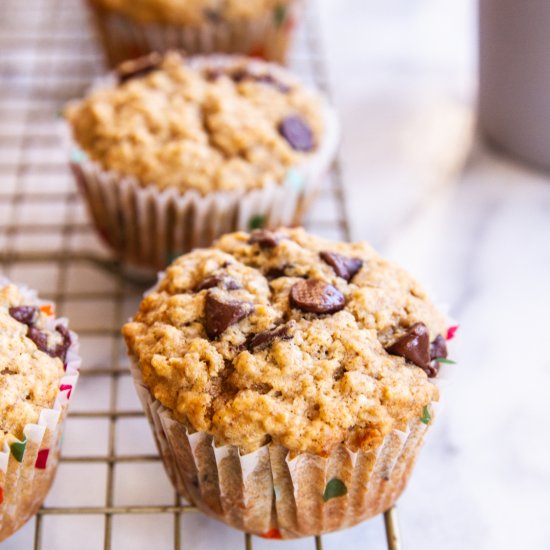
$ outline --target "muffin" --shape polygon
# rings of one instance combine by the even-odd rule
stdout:
[[[281,63],[285,62],[301,6],[301,0],[139,0],[89,0],[99,34],[109,63],[114,66],[123,61],[144,55],[154,51],[164,52],[172,48],[180,48],[191,54],[217,53],[237,53]]]
[[[234,230],[297,224],[317,190],[321,177],[328,168],[335,154],[338,137],[335,115],[321,96],[305,88],[289,73],[273,65],[241,57],[219,56],[185,58],[174,51],[162,56],[157,54],[120,66],[116,79],[110,78],[81,101],[69,104],[66,114],[73,137],[71,163],[99,232],[125,263],[160,268],[178,255],[198,246],[208,246],[217,237]]]
[[[34,292],[16,286],[0,277],[0,338],[1,342],[0,365],[0,461],[0,542],[10,536],[38,511],[46,496],[57,468],[62,428],[71,394],[77,382],[79,362],[77,336],[68,330],[66,320],[55,318],[53,305],[38,300]]]
[[[137,390],[149,417],[165,467],[178,491],[202,511],[239,529],[269,538],[289,538],[321,534],[352,525],[388,509],[402,492],[432,416],[439,393],[435,380],[446,357],[447,323],[412,277],[380,256],[366,243],[345,244],[316,238],[299,228],[232,233],[224,236],[210,248],[198,249],[175,260],[143,300],[134,319],[123,327]]]

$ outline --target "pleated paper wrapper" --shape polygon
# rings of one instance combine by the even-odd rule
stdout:
[[[323,100],[324,135],[316,151],[303,163],[291,168],[282,183],[272,181],[258,189],[227,192],[213,191],[204,196],[194,190],[181,192],[174,188],[161,190],[154,185],[142,185],[137,178],[105,170],[99,163],[89,159],[73,140],[67,125],[62,126],[62,136],[69,150],[71,167],[79,188],[85,199],[96,229],[124,265],[150,269],[153,275],[176,257],[194,248],[208,246],[224,233],[261,227],[272,228],[299,224],[315,197],[324,176],[328,171],[335,156],[339,141],[339,125],[334,110]],[[227,56],[191,57],[193,66],[222,67],[232,59]],[[281,69],[271,64],[252,61],[249,66],[250,71],[272,72],[275,78]],[[114,84],[114,76],[96,82],[95,88]]]
[[[323,534],[351,526],[385,511],[394,503],[404,488],[425,435],[427,426],[431,421],[432,404],[425,411],[425,418],[413,420],[405,431],[394,430],[384,439],[378,450],[366,452],[351,452],[342,445],[336,448],[327,458],[304,452],[291,457],[287,448],[279,445],[269,444],[249,454],[241,455],[237,447],[229,445],[216,447],[211,436],[202,432],[190,433],[183,423],[176,421],[170,412],[152,397],[143,381],[139,365],[134,363],[131,369],[137,391],[151,425],[164,466],[174,486],[183,497],[206,514],[240,530],[268,538],[282,538],[286,539]]]
[[[63,425],[67,414],[68,406],[78,380],[78,371],[81,361],[78,355],[78,339],[76,333],[70,332],[71,344],[67,353],[65,375],[59,380],[59,392],[52,408],[42,408],[37,423],[26,425],[23,430],[24,436],[21,441],[13,437],[5,440],[4,445],[0,452],[0,541],[6,539],[37,513],[44,501],[51,485],[58,465]],[[34,291],[18,286],[19,290],[29,299],[28,305],[53,305],[46,302],[38,300]],[[51,329],[60,324],[67,325],[66,319],[51,317]],[[0,287],[10,283],[0,276]]]
[[[280,5],[252,19],[239,21],[227,21],[220,18],[205,19],[201,24],[191,25],[159,23],[143,23],[111,10],[104,9],[89,0],[97,30],[101,40],[108,62],[113,67],[123,61],[148,54],[154,51],[163,52],[169,49],[181,49],[190,54],[219,53],[238,53],[281,63],[285,63],[297,22],[302,10],[302,2],[298,0],[291,1],[288,5]]]

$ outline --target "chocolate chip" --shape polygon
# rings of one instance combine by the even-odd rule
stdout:
[[[27,336],[30,339],[34,342],[38,349],[46,353],[52,357],[58,357],[64,362],[65,362],[68,349],[72,342],[69,330],[65,326],[61,325],[56,326],[56,330],[60,335],[63,340],[54,347],[49,347],[48,334],[42,331],[36,327],[32,325],[28,327]]]
[[[209,276],[202,280],[196,288],[195,291],[199,292],[203,290],[221,286],[223,288],[227,290],[236,290],[242,288],[234,279],[228,276],[227,275],[215,275]]]
[[[207,334],[210,339],[216,338],[221,334],[230,326],[238,322],[252,313],[255,310],[253,304],[246,302],[234,300],[222,301],[214,296],[210,290],[206,297],[205,306],[205,329]]]
[[[428,330],[424,323],[416,323],[411,327],[407,333],[386,349],[389,354],[400,356],[420,367],[431,377],[435,376],[434,369],[430,364],[430,346]]]
[[[361,268],[363,264],[362,259],[347,257],[337,253],[328,251],[322,251],[320,254],[321,259],[333,268],[336,275],[344,279],[349,283]]]
[[[295,116],[288,116],[281,121],[278,127],[279,132],[294,150],[305,152],[312,150],[314,146],[314,141],[313,134],[307,123],[298,116],[294,115]]]
[[[271,346],[275,339],[284,340],[291,339],[292,337],[291,331],[296,324],[292,321],[287,324],[281,325],[273,329],[264,331],[256,334],[250,335],[247,342],[247,347],[250,352]]]
[[[28,327],[27,333],[27,337],[33,341],[39,350],[49,354],[48,341],[48,335],[44,332],[32,325]]]
[[[131,60],[125,61],[118,66],[116,70],[119,83],[121,84],[131,79],[135,78],[142,77],[158,69],[162,62],[163,58],[159,53],[154,52],[149,55]]]
[[[69,330],[63,325],[56,326],[56,330],[62,337],[62,342],[57,345],[53,352],[54,356],[61,358],[64,363],[65,363],[68,350],[72,342],[72,339]]]
[[[270,74],[264,74],[262,75],[254,76],[254,81],[265,84],[277,88],[281,92],[286,94],[291,90],[290,86],[278,80]]]
[[[285,270],[286,266],[281,267],[283,268],[275,267],[271,268],[266,272],[265,277],[269,280],[273,280],[281,277],[286,276]]]
[[[203,11],[205,18],[214,23],[219,23],[223,21],[223,18],[219,11],[216,10],[211,8],[205,8]]]
[[[430,359],[435,360],[433,359],[440,358],[446,358],[448,354],[447,350],[446,341],[442,335],[438,335],[435,339],[430,346]]]
[[[248,241],[249,244],[258,244],[262,248],[274,248],[280,243],[283,238],[283,235],[267,230],[259,229],[253,231]]]
[[[38,315],[38,308],[33,306],[15,306],[8,309],[10,316],[19,322],[28,325],[30,325],[34,323]]]
[[[290,302],[292,306],[306,312],[321,314],[324,313],[335,313],[341,310],[345,307],[345,298],[343,294],[333,286],[317,279],[306,279],[298,282],[292,286],[290,293]]]

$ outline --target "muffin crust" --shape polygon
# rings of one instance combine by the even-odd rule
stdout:
[[[133,62],[134,68],[125,63],[119,84],[94,91],[81,102],[70,105],[66,112],[75,139],[84,152],[105,169],[136,177],[143,186],[154,185],[161,189],[174,188],[181,192],[193,189],[204,195],[212,191],[246,190],[263,187],[268,181],[282,182],[292,167],[304,161],[316,151],[323,134],[322,100],[298,84],[290,74],[267,64],[242,57],[224,57],[226,64],[198,67],[192,58],[182,58],[178,53],[170,52],[163,57],[156,55]]]
[[[177,259],[167,270],[157,288],[145,297],[133,321],[122,328],[130,352],[139,363],[146,384],[154,396],[191,430],[212,433],[217,445],[230,444],[238,446],[242,452],[250,452],[271,441],[295,451],[328,454],[341,442],[353,450],[375,448],[392,429],[405,427],[412,418],[421,417],[424,406],[438,399],[438,391],[423,369],[401,356],[386,351],[419,322],[426,328],[430,342],[445,332],[445,322],[416,282],[400,268],[382,259],[367,243],[344,244],[317,238],[300,229],[281,229],[274,233],[259,230],[251,235],[243,232],[225,235],[212,248],[196,250]],[[351,266],[352,273],[335,268],[325,260],[327,251]],[[219,324],[214,334],[209,316]],[[314,311],[320,301],[323,297],[322,311]]]

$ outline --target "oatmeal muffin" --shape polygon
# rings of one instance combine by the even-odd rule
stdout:
[[[162,52],[172,48],[181,48],[192,54],[209,53],[238,53],[281,63],[285,61],[302,4],[301,0],[142,0],[89,0],[108,60],[113,66],[123,61],[155,51]]]
[[[183,58],[175,51],[162,56],[157,54],[119,66],[116,82],[106,83],[83,99],[68,106],[66,114],[76,145],[72,164],[87,198],[96,225],[112,246],[127,260],[162,268],[170,258],[195,246],[209,245],[213,239],[228,231],[255,227],[285,225],[298,222],[334,155],[337,139],[334,115],[321,96],[305,88],[288,72],[269,64],[240,57],[199,57]]]
[[[155,432],[168,472],[179,491],[206,512],[242,530],[286,538],[318,534],[354,524],[389,508],[403,490],[439,393],[434,381],[446,356],[447,324],[416,281],[400,268],[378,256],[366,243],[346,244],[319,239],[298,228],[273,231],[260,230],[225,235],[212,248],[196,250],[175,260],[152,291],[146,295],[134,319],[123,328],[139,393]]]
[[[52,304],[37,301],[34,293],[0,279],[0,392],[2,396],[0,402],[0,541],[8,537],[34,515],[44,500],[54,476],[58,460],[60,433],[71,391],[76,383],[78,362],[76,335],[68,330],[64,321],[56,320]]]

